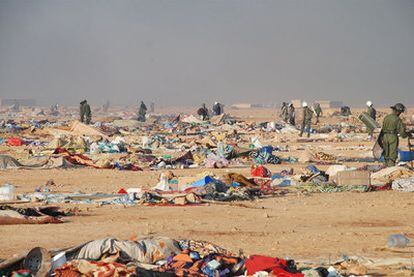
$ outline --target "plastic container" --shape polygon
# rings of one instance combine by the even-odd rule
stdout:
[[[12,201],[16,199],[15,194],[15,188],[13,185],[9,184],[4,184],[4,185],[0,187],[0,201]]]
[[[402,162],[408,162],[414,160],[414,152],[406,151],[399,150],[398,153],[399,151],[399,160]]]
[[[387,246],[390,247],[403,248],[407,246],[410,243],[410,239],[409,239],[405,236],[401,234],[393,234],[388,237]]]

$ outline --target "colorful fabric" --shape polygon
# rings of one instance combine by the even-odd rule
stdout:
[[[96,167],[92,160],[88,157],[81,154],[74,154],[70,153],[67,149],[58,147],[59,148],[56,148],[53,154],[60,154],[64,156],[67,161],[68,161],[72,164],[89,166],[93,167],[97,168]]]
[[[221,247],[206,241],[186,240],[181,240],[178,242],[182,250],[183,249],[187,249],[192,252],[198,252],[201,258],[214,253],[230,256],[234,256],[234,254],[227,250]]]
[[[227,179],[228,179],[233,182],[236,182],[242,186],[248,187],[251,188],[256,188],[258,187],[257,184],[256,184],[248,179],[242,175],[237,173],[231,173],[227,174]]]
[[[261,165],[257,166],[252,166],[251,169],[251,175],[254,177],[258,177],[267,178],[271,176],[271,171],[265,167]]]
[[[55,274],[59,277],[74,276],[84,276],[103,277],[110,276],[119,277],[123,276],[126,277],[131,276],[135,276],[135,267],[127,267],[126,265],[115,262],[108,262],[110,263],[99,261],[100,262],[81,260],[74,260],[67,263],[60,268],[55,270]]]
[[[280,164],[281,161],[280,158],[274,155],[268,151],[260,150],[256,151],[254,151],[250,153],[251,157],[252,157],[255,164],[261,164],[259,165],[268,164]]]
[[[167,264],[163,266],[161,270],[167,272],[173,272],[177,276],[208,276],[206,277],[221,276],[225,277],[228,276],[238,276],[242,272],[234,272],[234,266],[240,262],[239,258],[218,254],[210,254],[202,258],[198,257],[195,257],[195,253],[185,249],[182,253],[170,258]]]
[[[24,143],[22,139],[16,137],[14,138],[9,138],[7,141],[8,146],[20,146],[24,145]]]
[[[298,271],[294,262],[282,259],[258,255],[252,255],[245,261],[245,265],[248,275],[252,275],[260,271],[272,272],[275,276],[282,277],[303,277],[304,275]]]

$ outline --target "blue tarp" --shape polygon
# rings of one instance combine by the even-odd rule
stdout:
[[[194,182],[189,186],[194,187],[199,187],[204,186],[210,183],[215,182],[215,179],[209,176],[207,176],[197,181]]]

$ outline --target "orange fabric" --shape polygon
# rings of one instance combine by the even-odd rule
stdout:
[[[21,146],[23,145],[23,141],[19,138],[15,137],[13,138],[9,138],[7,142],[9,146]]]
[[[186,254],[180,253],[182,254],[176,254],[178,255],[174,256],[173,261],[177,261],[188,262],[192,263],[193,262],[189,255],[187,254]]]

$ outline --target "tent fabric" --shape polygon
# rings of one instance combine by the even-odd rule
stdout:
[[[10,156],[6,155],[0,155],[0,170],[13,169],[34,169],[38,168],[42,169],[61,168],[67,168],[72,167],[75,165],[72,163],[63,156],[59,156],[43,157],[39,159],[37,158],[30,159],[24,164],[21,163],[14,158]]]
[[[0,225],[5,225],[26,224],[39,224],[58,223],[62,223],[64,222],[55,217],[49,216],[40,216],[36,217],[32,216],[26,216],[21,214],[17,211],[11,210],[0,210]]]
[[[69,256],[72,259],[98,260],[104,255],[110,255],[119,253],[122,260],[129,261],[133,261],[142,263],[153,264],[160,260],[167,259],[172,253],[177,254],[181,252],[180,248],[177,241],[163,237],[154,237],[152,238],[146,238],[136,241],[121,241],[114,238],[107,238],[99,240],[95,240],[88,243],[75,253]]]
[[[22,167],[23,165],[14,158],[10,156],[6,155],[0,155],[0,169],[18,168]]]

